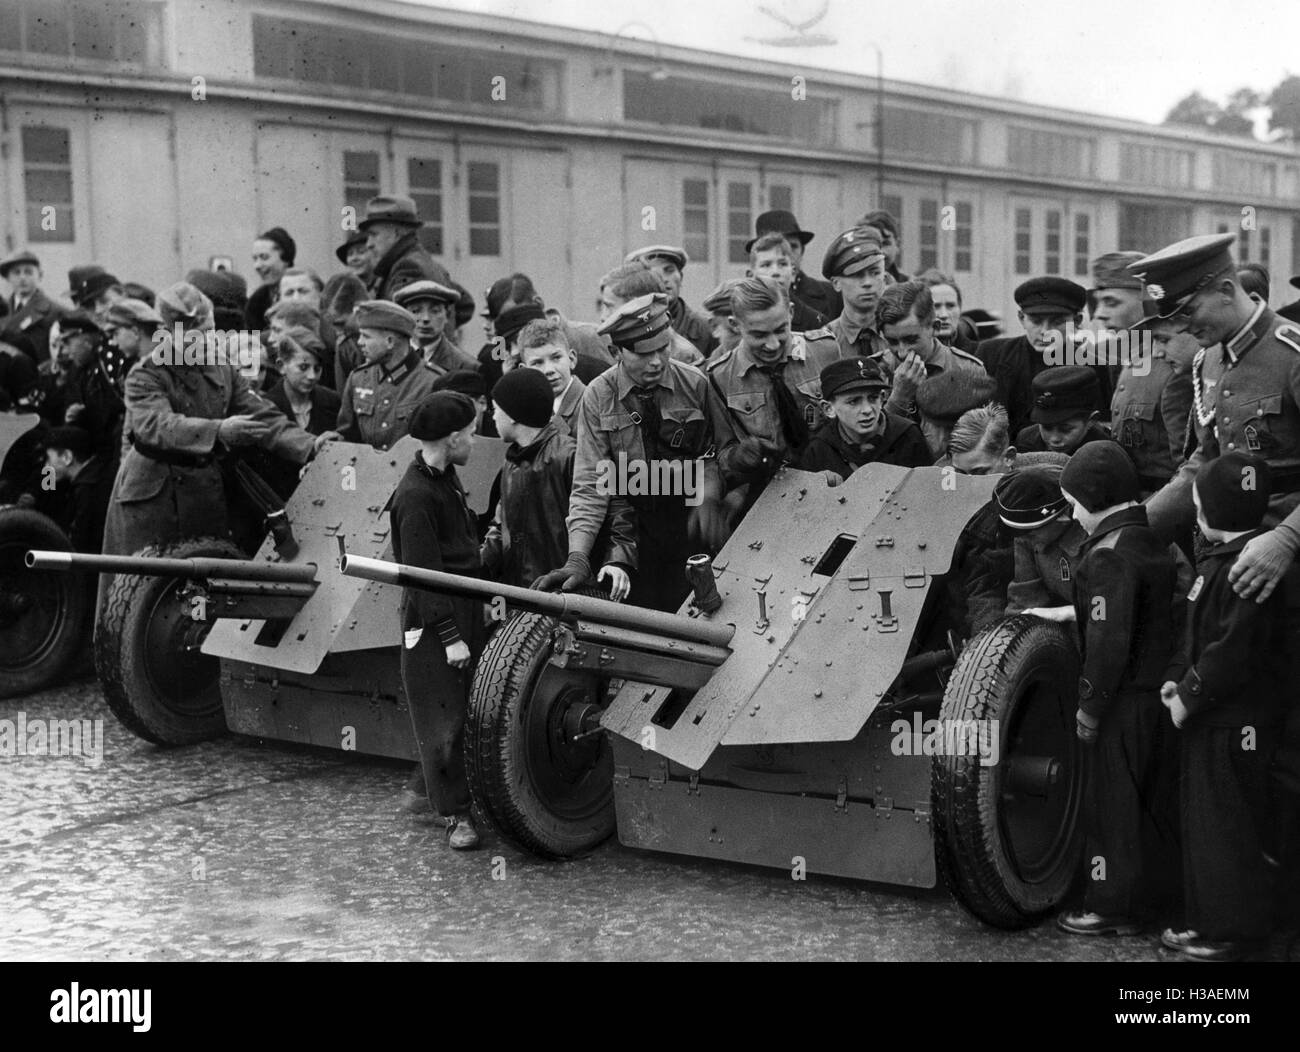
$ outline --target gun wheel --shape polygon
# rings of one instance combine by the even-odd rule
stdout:
[[[490,640],[478,662],[471,692],[465,739],[467,777],[480,816],[514,846],[545,858],[569,858],[588,852],[612,835],[615,827],[612,751],[598,722],[603,703],[604,679],[588,672],[557,667],[549,662],[556,620],[538,613],[516,613]]]
[[[40,691],[70,669],[84,650],[93,612],[93,587],[84,574],[28,569],[24,562],[25,553],[31,549],[71,552],[73,548],[63,531],[45,515],[27,508],[0,508],[0,698]]]
[[[210,619],[194,620],[195,608],[180,594],[189,582],[151,575],[118,574],[107,592],[95,635],[95,664],[108,705],[125,726],[146,740],[163,745],[187,745],[225,734],[226,726],[219,685],[220,659],[201,654],[199,649],[212,623]],[[149,546],[137,552],[136,556],[179,558],[209,557],[239,559],[246,557],[232,542],[214,538],[199,538],[167,546]]]
[[[1081,805],[1082,754],[1074,733],[1079,660],[1076,648],[1062,627],[1019,615],[992,626],[967,643],[949,679],[940,712],[941,728],[977,728],[998,740],[996,762],[983,762],[978,749],[946,749],[932,759],[932,795],[937,864],[950,891],[967,910],[990,925],[1010,929],[1028,926],[1060,907],[1079,874],[1082,848]]]

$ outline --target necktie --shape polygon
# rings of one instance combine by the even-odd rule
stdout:
[[[760,371],[764,373],[771,382],[782,432],[788,446],[795,452],[800,452],[809,440],[808,427],[793,394],[784,382],[783,377],[787,363],[782,362],[772,366],[760,367]]]
[[[659,438],[662,420],[653,388],[645,388],[637,387],[634,392],[641,418],[640,426],[647,460],[658,457]]]

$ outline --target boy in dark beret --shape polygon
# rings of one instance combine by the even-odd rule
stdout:
[[[1166,745],[1159,691],[1176,644],[1173,607],[1177,572],[1173,556],[1148,525],[1145,509],[1138,503],[1139,481],[1131,461],[1117,443],[1106,441],[1086,444],[1067,462],[1060,479],[1061,490],[1088,537],[1075,576],[1074,606],[1082,653],[1076,733],[1090,750],[1083,791],[1086,887],[1082,910],[1064,912],[1057,920],[1061,930],[1078,935],[1134,934],[1142,927],[1138,916],[1141,897],[1149,894],[1174,831],[1164,827],[1159,764]]]
[[[820,372],[821,406],[826,419],[812,436],[804,450],[798,465],[804,471],[832,471],[843,480],[864,464],[878,462],[907,467],[926,466],[934,462],[923,435],[915,423],[884,408],[890,385],[876,362],[863,356],[837,359]]]
[[[464,768],[463,737],[472,670],[485,638],[481,602],[405,587],[401,602],[402,631],[401,670],[429,804],[446,822],[451,847],[460,851],[478,846],[479,836],[470,817],[470,794]],[[475,516],[468,506],[454,466],[467,464],[472,448],[476,411],[473,402],[463,394],[441,390],[424,396],[413,416],[409,433],[422,444],[395,491],[390,511],[393,557],[399,563],[477,577],[481,566]]]
[[[1228,573],[1245,544],[1260,534],[1271,491],[1272,475],[1264,459],[1230,452],[1204,464],[1196,474],[1193,492],[1199,526],[1208,544],[1197,560],[1198,576],[1189,595],[1189,616],[1181,653],[1160,693],[1181,736],[1181,820],[1185,882],[1185,928],[1165,930],[1161,943],[1188,958],[1210,961],[1235,960],[1248,954],[1267,938],[1272,921],[1273,888],[1264,852],[1270,838],[1269,766],[1291,696],[1283,589],[1276,590],[1262,603],[1236,595]]]

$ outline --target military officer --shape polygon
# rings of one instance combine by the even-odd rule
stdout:
[[[875,312],[885,285],[885,256],[880,244],[878,230],[856,227],[840,234],[832,241],[823,258],[822,272],[842,298],[843,306],[841,313],[825,327],[807,332],[805,336],[810,345],[831,341],[838,350],[838,357],[865,357],[875,359],[892,381],[892,368],[887,360],[885,340],[875,331]]]
[[[595,378],[584,393],[576,428],[577,449],[568,521],[568,558],[563,568],[539,578],[534,587],[572,590],[591,580],[590,553],[617,500],[626,500],[633,509],[636,527],[637,572],[630,601],[659,610],[676,610],[689,590],[685,575],[686,558],[705,549],[717,550],[726,539],[726,520],[722,500],[727,482],[734,479],[735,434],[724,404],[701,371],[671,358],[667,296],[656,292],[625,303],[599,327],[618,351],[618,364]]]
[[[750,254],[756,241],[769,233],[778,233],[784,236],[794,269],[790,292],[792,300],[827,318],[837,318],[842,311],[843,302],[840,294],[831,283],[812,278],[802,270],[802,260],[807,246],[815,236],[812,232],[804,231],[792,213],[782,210],[772,210],[757,216],[755,238],[745,245],[746,255]]]
[[[404,286],[393,295],[393,302],[411,312],[415,319],[414,342],[419,351],[424,365],[438,376],[459,370],[479,368],[477,359],[456,347],[445,333],[449,311],[453,310],[460,297],[459,291],[426,278]]]
[[[687,305],[681,296],[682,275],[689,259],[684,249],[675,246],[655,245],[633,251],[625,257],[625,263],[642,262],[657,274],[663,282],[668,302],[668,315],[672,329],[695,346],[707,359],[714,346],[709,317]]]
[[[364,362],[348,376],[341,398],[337,436],[349,441],[365,442],[380,450],[387,450],[409,432],[411,419],[422,398],[431,392],[440,373],[422,363],[411,341],[416,325],[415,317],[403,307],[387,301],[371,300],[358,305],[355,316],[359,331],[358,341]]]
[[[236,363],[221,355],[206,355],[199,364],[184,364],[179,350],[166,341],[132,368],[125,381],[125,429],[130,441],[116,478],[105,525],[104,553],[130,555],[149,544],[169,544],[185,538],[229,534],[226,499],[217,456],[231,447],[258,445],[294,463],[305,463],[327,436],[316,438],[290,421],[269,402],[252,391]],[[158,294],[158,310],[165,323],[180,324],[185,332],[213,330],[211,303],[193,285],[178,283]]]
[[[785,292],[771,279],[754,277],[740,282],[731,292],[732,326],[739,338],[738,346],[708,364],[706,371],[715,390],[726,404],[742,448],[737,464],[739,470],[752,472],[751,505],[768,478],[784,463],[797,462],[821,418],[821,370],[839,358],[838,349],[830,339],[809,343],[802,334],[791,333],[790,305]]]

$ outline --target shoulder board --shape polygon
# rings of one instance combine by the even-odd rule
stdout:
[[[834,335],[828,327],[823,327],[816,329],[807,331],[801,334],[805,340],[829,339],[833,339]]]
[[[792,361],[803,362],[807,360],[806,336],[801,333],[793,333],[791,337],[791,344],[788,358]]]
[[[985,364],[979,357],[972,353],[960,349],[954,346],[948,348],[954,356],[978,365],[983,369]]]
[[[1279,326],[1274,330],[1273,335],[1300,354],[1300,328],[1288,322]]]
[[[720,356],[706,363],[704,367],[706,371],[712,371],[732,359],[735,350],[734,348],[727,351]]]

